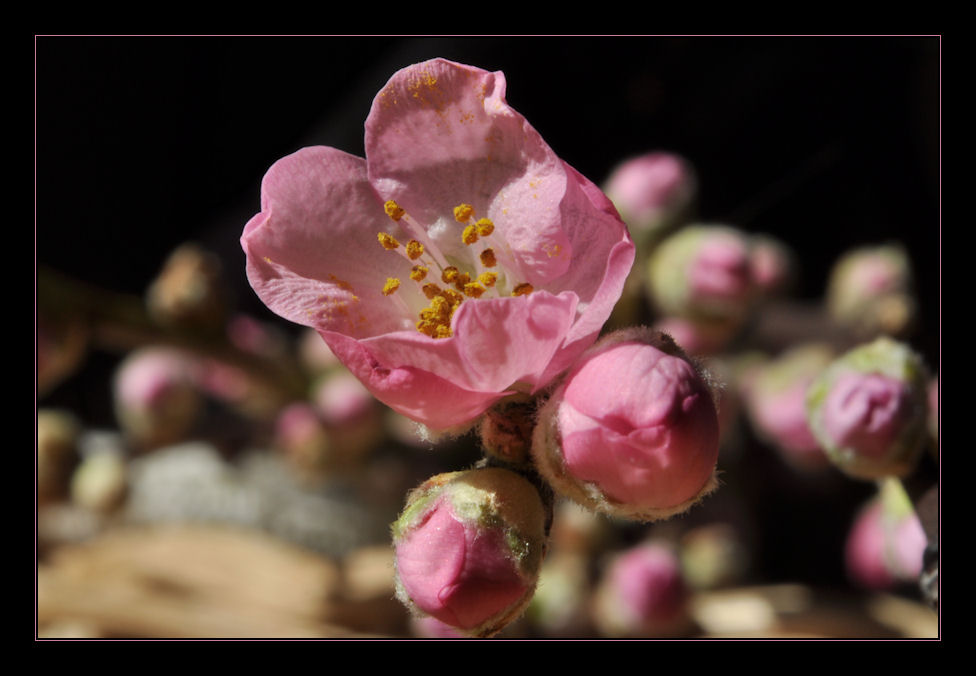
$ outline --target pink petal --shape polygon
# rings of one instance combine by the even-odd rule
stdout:
[[[272,310],[289,320],[321,330],[339,331],[359,338],[404,328],[393,301],[380,292],[388,276],[407,277],[410,265],[403,257],[381,250],[376,234],[387,227],[387,216],[365,177],[365,161],[332,148],[306,148],[278,161],[267,173],[262,184],[262,211],[247,223],[241,241],[247,256],[247,274],[253,288]]]

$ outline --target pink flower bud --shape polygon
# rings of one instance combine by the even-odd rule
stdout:
[[[858,585],[872,589],[888,589],[900,582],[911,582],[917,580],[921,572],[926,541],[925,533],[900,482],[890,479],[882,483],[881,494],[873,499],[859,512],[848,535],[845,546],[845,562],[849,577]]]
[[[872,343],[855,348],[833,363],[807,390],[807,410],[810,427],[830,459],[844,472],[856,478],[873,479],[888,476],[904,476],[913,469],[927,439],[927,375],[923,362],[908,347],[886,338],[880,338]]]
[[[278,416],[275,423],[275,446],[280,450],[299,473],[313,478],[323,474],[328,470],[333,459],[333,453],[328,433],[313,406],[304,402],[296,402],[283,409]]]
[[[166,348],[150,347],[132,352],[117,369],[114,382],[115,411],[120,424],[134,442],[148,446],[155,446],[180,440],[189,430],[195,421],[201,404],[200,397],[196,389],[194,375],[195,366],[189,357],[178,351]]]
[[[679,559],[671,547],[662,543],[647,543],[628,551],[616,558],[607,571],[598,589],[596,601],[596,620],[602,634],[610,636],[678,636],[690,629],[688,610],[689,592],[682,575]]]
[[[753,236],[750,257],[750,264],[753,281],[763,295],[768,296],[774,295],[785,290],[793,280],[795,263],[793,254],[784,243],[764,235]]]
[[[543,408],[534,434],[532,452],[536,465],[556,490],[593,509],[628,518],[658,520],[683,512],[716,487],[715,472],[719,442],[719,425],[712,395],[706,382],[667,336],[643,327],[610,334],[581,357]]]
[[[508,470],[489,468],[443,474],[434,477],[410,493],[405,510],[393,527],[396,561],[397,597],[413,610],[434,617],[473,636],[491,636],[519,616],[531,598],[541,566],[545,544],[545,510],[537,491],[526,479]]]
[[[673,316],[714,319],[741,320],[751,305],[757,290],[752,274],[749,240],[739,231],[728,227],[703,225],[684,228],[661,243],[649,260],[648,275],[649,289],[654,303],[663,314]]]
[[[690,203],[696,191],[696,181],[691,167],[681,157],[663,152],[652,152],[624,162],[613,171],[607,181],[604,190],[613,202],[636,239],[662,229]]]
[[[855,249],[841,257],[832,270],[827,291],[827,308],[834,320],[866,337],[879,334],[896,335],[902,332],[914,318],[915,302],[911,294],[912,274],[908,257],[902,247],[893,245]]]
[[[777,359],[762,366],[749,388],[748,409],[751,421],[757,433],[782,452],[787,460],[800,468],[817,469],[829,464],[819,442],[813,434],[808,424],[806,406],[806,393],[809,386],[829,365],[833,358],[833,351],[825,345],[812,344],[797,347],[781,355]]]

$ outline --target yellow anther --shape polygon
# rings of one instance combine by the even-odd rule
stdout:
[[[528,295],[534,291],[534,289],[532,285],[528,283],[522,283],[517,285],[514,289],[511,294],[513,296],[517,296]]]
[[[399,288],[401,283],[398,278],[388,278],[382,290],[383,295],[388,296],[395,292]]]
[[[432,299],[436,296],[440,295],[442,292],[441,288],[437,285],[432,283],[428,283],[422,287],[422,291],[428,299]]]
[[[457,275],[454,284],[455,288],[459,291],[464,291],[464,287],[471,281],[471,277],[466,273],[462,272]]]
[[[415,260],[424,254],[424,245],[415,240],[411,240],[406,246],[406,251],[410,260]]]
[[[457,308],[465,299],[463,295],[452,289],[444,289],[442,294],[452,305],[452,309],[456,310]]]
[[[475,225],[478,235],[482,237],[486,237],[492,234],[495,226],[491,220],[487,218],[482,218],[477,221]]]
[[[480,257],[481,263],[486,267],[495,267],[497,264],[497,260],[494,253],[493,249],[488,248],[481,252]]]
[[[455,219],[459,222],[466,222],[474,213],[474,209],[472,205],[466,204],[461,204],[453,208]]]
[[[449,318],[451,311],[451,304],[444,296],[437,296],[431,299],[430,309],[438,316],[446,316]]]
[[[412,267],[410,274],[410,278],[414,281],[419,282],[423,280],[426,276],[428,272],[428,268],[424,266],[420,265],[416,265]]]
[[[449,266],[443,270],[442,275],[442,279],[444,283],[452,284],[458,278],[459,272],[457,267],[453,266]]]
[[[423,319],[415,324],[418,332],[431,337],[435,337],[436,329],[438,325],[430,320]]]
[[[380,243],[385,249],[390,250],[396,249],[399,245],[399,242],[392,236],[386,233],[380,232],[378,235],[378,239]]]
[[[466,245],[470,245],[475,243],[479,239],[476,227],[473,225],[468,225],[464,230],[462,234],[462,240]]]
[[[486,287],[492,287],[495,285],[497,278],[497,274],[493,272],[483,272],[478,277],[478,281]]]
[[[389,217],[395,221],[399,221],[405,212],[394,200],[390,200],[384,203],[384,210]]]
[[[479,298],[486,291],[485,287],[477,282],[472,282],[464,285],[464,291],[465,295],[474,298]]]
[[[451,337],[453,334],[450,325],[440,325],[436,327],[434,338],[439,338],[439,339]]]

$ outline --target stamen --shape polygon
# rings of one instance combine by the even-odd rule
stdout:
[[[454,282],[454,286],[460,291],[464,292],[464,287],[471,281],[471,277],[467,273],[461,272],[457,276]]]
[[[399,245],[399,242],[392,236],[386,233],[380,232],[378,235],[378,239],[380,243],[385,249],[390,250],[396,249]]]
[[[424,245],[415,240],[411,240],[406,246],[406,251],[410,260],[415,260],[424,254]]]
[[[399,221],[405,212],[394,200],[388,200],[384,205],[384,209],[387,215],[394,221]]]
[[[497,274],[491,271],[482,273],[478,277],[478,281],[486,287],[493,287],[497,280]]]
[[[449,325],[438,325],[434,337],[435,338],[447,338],[452,337],[453,333]]]
[[[420,265],[415,265],[411,270],[410,274],[410,278],[414,281],[419,282],[424,280],[428,272],[428,268],[424,266]]]
[[[442,279],[444,283],[450,284],[455,282],[459,275],[459,271],[457,267],[453,266],[449,266],[443,270],[442,275]]]
[[[382,290],[383,295],[388,296],[395,292],[399,288],[401,283],[398,278],[388,278]]]
[[[485,287],[477,282],[472,282],[464,285],[464,290],[465,295],[474,298],[480,298],[486,291]]]
[[[462,234],[462,240],[465,245],[469,245],[473,244],[478,241],[479,238],[476,227],[473,225],[468,225],[464,230]]]
[[[481,262],[484,266],[489,268],[497,266],[497,260],[494,253],[493,249],[488,248],[481,252],[480,257]]]
[[[423,285],[422,290],[424,294],[428,299],[432,299],[437,296],[443,293],[442,289],[438,285],[431,283]]]
[[[462,223],[468,221],[474,213],[474,209],[472,205],[468,204],[460,204],[454,208],[454,215],[456,220]]]
[[[490,236],[494,230],[494,224],[489,218],[482,218],[477,221],[475,225],[478,235],[482,237]]]
[[[516,296],[528,295],[534,291],[534,287],[528,283],[519,283],[514,289],[511,294],[513,297]]]

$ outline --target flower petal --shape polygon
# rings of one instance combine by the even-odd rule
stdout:
[[[247,223],[241,241],[247,256],[247,274],[253,288],[272,311],[292,321],[321,330],[339,331],[359,338],[402,329],[405,314],[380,292],[387,277],[408,275],[410,264],[400,255],[364,255],[375,250],[382,254],[376,235],[386,226],[384,211],[366,178],[365,160],[328,147],[305,148],[278,161],[267,173],[262,184],[262,211]]]

